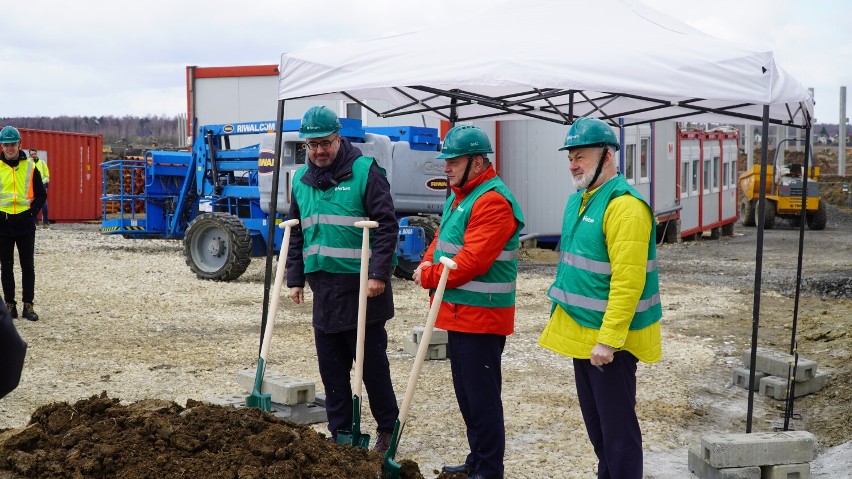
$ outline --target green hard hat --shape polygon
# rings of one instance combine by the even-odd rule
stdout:
[[[21,141],[21,135],[17,129],[11,126],[6,126],[0,130],[0,144],[16,143]]]
[[[455,126],[448,132],[444,140],[440,154],[435,159],[442,159],[453,158],[464,155],[476,154],[493,153],[489,138],[480,128],[469,125]]]
[[[573,123],[566,136],[563,147],[559,151],[582,147],[600,145],[609,145],[618,150],[620,145],[611,127],[603,121],[595,118],[585,117],[580,117]]]
[[[324,106],[314,106],[305,113],[301,121],[299,132],[299,138],[317,138],[327,136],[338,131],[342,128],[337,116],[332,110]]]

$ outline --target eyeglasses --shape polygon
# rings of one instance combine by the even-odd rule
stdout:
[[[311,150],[316,150],[317,148],[321,148],[326,151],[333,143],[339,139],[337,136],[334,140],[326,140],[319,142],[306,142],[307,147]]]

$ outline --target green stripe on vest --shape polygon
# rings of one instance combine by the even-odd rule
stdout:
[[[494,177],[478,186],[465,197],[453,211],[452,206],[456,194],[451,195],[445,204],[439,234],[439,242],[434,253],[434,258],[436,263],[444,256],[451,258],[461,249],[465,230],[470,219],[471,211],[476,200],[486,192],[493,190],[505,197],[512,207],[513,215],[518,222],[518,226],[500,256],[486,273],[457,288],[447,289],[444,294],[444,301],[452,303],[483,307],[509,307],[515,305],[515,296],[517,272],[517,252],[519,245],[519,234],[524,224],[523,214],[515,198],[499,177]]]
[[[579,192],[569,197],[563,220],[560,262],[557,268],[556,280],[547,294],[551,299],[562,306],[572,318],[585,327],[600,329],[610,293],[611,269],[603,229],[604,215],[611,200],[627,193],[640,200],[650,210],[641,195],[625,181],[620,174],[602,185],[590,198],[583,213],[578,215],[583,195]],[[631,330],[642,329],[659,320],[662,316],[659,292],[658,271],[656,267],[656,226],[653,222],[647,255],[646,282],[630,326]]]

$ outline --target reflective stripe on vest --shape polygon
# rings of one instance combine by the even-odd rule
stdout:
[[[576,294],[569,293],[553,285],[548,293],[555,298],[558,302],[569,305],[601,312],[605,312],[609,300],[602,300]],[[653,294],[650,298],[639,301],[635,310],[638,313],[646,312],[654,306],[660,304],[660,294]]]
[[[608,275],[612,273],[610,263],[598,261],[586,258],[566,252],[560,252],[560,262],[569,265],[596,273]],[[650,272],[657,269],[657,264],[655,258],[647,261],[646,272]]]
[[[361,217],[321,214],[323,215],[316,215],[305,217],[300,222],[303,229],[308,228],[316,224],[324,224],[342,226],[352,226],[356,222],[369,220],[367,216]]]
[[[30,209],[30,199],[34,196],[33,183],[33,171],[35,167],[32,161],[26,160],[21,160],[17,167],[13,168],[4,162],[0,162],[0,211],[9,214],[18,214]],[[26,163],[26,168],[20,167]]]

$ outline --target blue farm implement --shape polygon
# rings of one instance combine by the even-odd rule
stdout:
[[[275,121],[200,126],[190,151],[147,151],[142,158],[122,158],[103,163],[103,203],[102,232],[135,239],[157,238],[183,240],[185,261],[198,278],[225,281],[236,279],[247,269],[252,257],[265,256],[271,240],[276,253],[280,250],[283,232],[275,227],[270,240],[269,225],[275,140]],[[394,127],[362,128],[360,120],[344,119],[342,133],[367,156],[372,156],[386,170],[400,222],[397,276],[409,279],[433,236],[446,194],[446,181],[435,158],[439,143],[437,130],[418,127]],[[307,157],[303,141],[298,138],[298,120],[286,120],[283,124],[277,207],[273,216],[276,223],[285,220],[289,206],[291,179],[294,172],[305,164]],[[255,135],[260,137],[259,144],[241,148],[230,148],[232,135]]]

